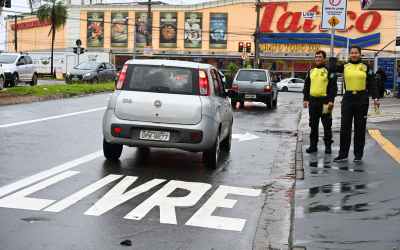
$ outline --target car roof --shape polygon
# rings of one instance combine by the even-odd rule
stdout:
[[[24,55],[24,56],[28,54],[14,53],[0,53],[0,55],[4,55],[2,54],[7,55],[13,55],[17,56]]]
[[[174,60],[154,59],[134,59],[126,62],[126,64],[141,65],[165,66],[189,68],[198,69],[198,68],[205,69],[213,67],[212,65],[208,64],[199,63],[187,61]]]
[[[270,71],[266,69],[262,69],[250,68],[242,68],[240,69],[239,70],[239,71],[243,70],[254,71]]]

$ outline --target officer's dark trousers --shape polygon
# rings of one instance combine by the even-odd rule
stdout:
[[[311,129],[310,138],[310,148],[316,149],[317,147],[319,135],[319,122],[321,118],[324,129],[324,139],[325,145],[332,143],[332,113],[327,114],[323,114],[323,105],[329,102],[324,98],[315,98],[311,97],[309,107],[309,125]]]
[[[369,105],[369,99],[367,93],[357,94],[345,93],[342,101],[341,112],[341,119],[340,142],[340,148],[339,155],[343,157],[347,157],[349,152],[351,142],[352,124],[354,118],[354,156],[361,158],[363,154],[365,144],[365,140],[366,124]]]

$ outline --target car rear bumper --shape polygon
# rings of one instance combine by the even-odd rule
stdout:
[[[240,93],[234,92],[230,94],[230,99],[231,97],[232,101],[247,101],[262,102],[266,102],[266,100],[273,97],[273,92],[269,93],[256,93],[258,94],[251,93],[253,94],[247,93]]]
[[[159,123],[145,122],[122,120],[115,116],[113,109],[107,109],[103,118],[103,135],[105,140],[110,143],[120,144],[129,146],[138,147],[174,148],[196,152],[204,151],[209,149],[214,145],[218,130],[218,124],[211,117],[203,116],[202,120],[199,124],[193,125],[167,124]],[[139,139],[140,130],[165,131],[170,133],[170,141],[167,142],[143,140]],[[200,140],[196,141],[191,139],[191,133],[200,132],[202,136]],[[111,129],[117,126],[123,130],[118,135]]]

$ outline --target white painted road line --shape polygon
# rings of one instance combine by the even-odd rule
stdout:
[[[54,175],[70,169],[82,164],[89,162],[103,155],[103,151],[98,151],[93,153],[92,153],[71,161],[65,163],[46,170],[20,180],[2,187],[0,187],[0,197],[1,197],[25,187]]]
[[[29,120],[18,122],[11,123],[7,124],[0,124],[0,128],[6,128],[11,127],[24,125],[29,124],[46,121],[51,120],[53,120],[67,117],[79,115],[94,112],[101,111],[106,109],[106,107],[99,107],[101,108],[96,108],[82,111],[70,113],[68,113],[60,115],[46,117],[37,119]]]

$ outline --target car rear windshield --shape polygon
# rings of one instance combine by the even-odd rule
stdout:
[[[0,63],[9,64],[14,63],[16,60],[18,56],[16,55],[0,55]]]
[[[256,70],[240,70],[236,80],[239,81],[267,81],[266,73],[264,71]]]
[[[125,81],[124,88],[125,90],[149,92],[194,95],[198,93],[198,87],[195,83],[194,70],[187,68],[169,67],[163,66],[141,65],[129,65],[127,72],[127,77]]]
[[[84,62],[74,67],[75,69],[84,70],[95,70],[97,68],[98,64],[89,62]]]

